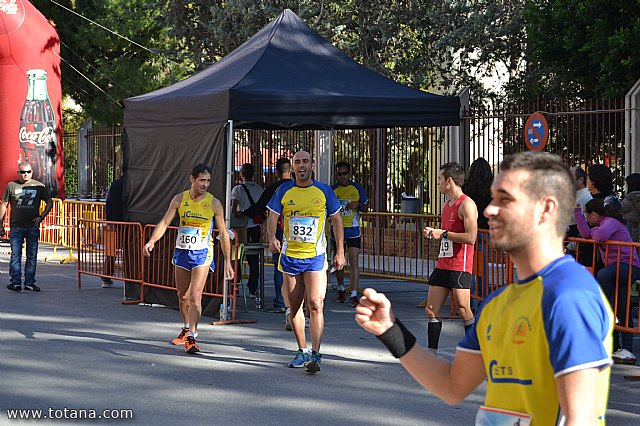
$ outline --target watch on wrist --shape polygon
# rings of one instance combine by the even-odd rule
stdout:
[[[444,239],[448,239],[448,230],[445,230],[442,234],[441,238]]]

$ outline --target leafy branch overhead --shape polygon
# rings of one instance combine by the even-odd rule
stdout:
[[[409,0],[270,0],[56,0],[60,4],[122,36],[117,36],[47,0],[32,0],[33,4],[54,23],[62,39],[61,56],[81,72],[84,77],[63,62],[63,89],[99,124],[122,123],[122,99],[169,85],[213,64],[242,44],[285,9],[290,8],[317,32],[358,62],[399,82],[416,88],[454,95],[462,86],[470,86],[474,103],[530,99],[539,95],[546,97],[620,97],[631,87],[640,74],[640,9],[635,1],[611,0],[513,0],[499,1]],[[109,95],[96,89],[87,79],[92,81]]]

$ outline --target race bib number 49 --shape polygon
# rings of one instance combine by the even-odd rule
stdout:
[[[453,242],[450,240],[442,237],[440,247],[440,251],[438,257],[441,258],[445,258],[452,257],[453,255]]]
[[[202,235],[202,231],[200,228],[184,227],[180,227],[178,230],[178,234],[176,240],[176,248],[191,250],[198,250],[203,249],[208,247],[208,242],[203,240]]]
[[[318,231],[318,227],[319,217],[308,217],[292,216],[289,220],[289,241],[314,243],[317,241]]]

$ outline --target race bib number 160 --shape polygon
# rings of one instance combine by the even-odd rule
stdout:
[[[184,227],[179,227],[177,236],[176,241],[176,248],[184,249],[189,250],[198,250],[203,249],[208,247],[208,242],[203,240],[202,235],[202,231],[200,228]]]
[[[314,243],[317,241],[318,231],[318,227],[319,217],[308,217],[292,216],[289,220],[289,241],[305,242]]]

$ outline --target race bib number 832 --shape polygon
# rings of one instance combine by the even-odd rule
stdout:
[[[319,217],[308,217],[292,216],[289,220],[289,241],[305,242],[314,243],[317,241],[318,231],[318,227]]]

